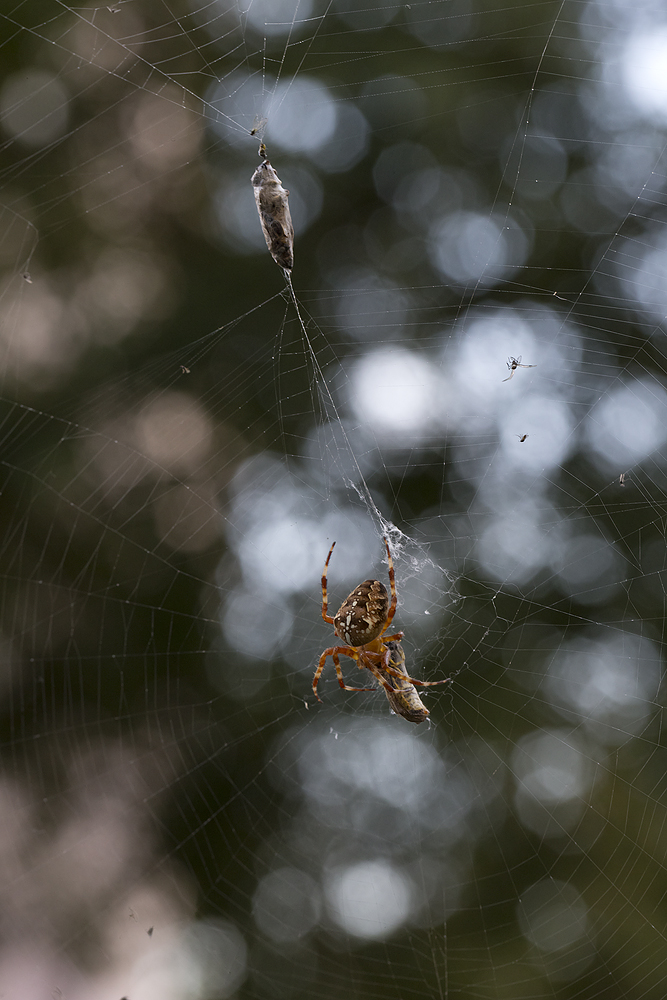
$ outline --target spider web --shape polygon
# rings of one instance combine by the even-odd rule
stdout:
[[[301,997],[663,997],[665,980],[663,683],[665,592],[666,298],[665,159],[667,24],[651,4],[536,3],[495,8],[467,1],[353,4],[350,0],[120,0],[108,5],[30,0],[2,14],[1,289],[2,760],[0,845],[5,903],[0,959],[3,996],[118,1000]],[[383,692],[343,693],[329,660],[314,700],[311,676],[332,632],[321,620],[320,574],[331,541],[330,610],[363,578],[388,579],[382,537],[392,546],[408,669],[413,676],[453,681],[422,694],[432,716],[418,728],[391,714]],[[289,192],[297,239],[291,284],[265,249],[250,185],[260,141]],[[362,685],[350,660],[342,662],[348,684]]]

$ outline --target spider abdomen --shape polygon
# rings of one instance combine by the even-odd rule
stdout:
[[[387,590],[379,580],[367,579],[351,592],[343,603],[334,617],[334,626],[336,634],[349,645],[355,647],[364,645],[376,639],[382,632],[387,619],[389,603]]]

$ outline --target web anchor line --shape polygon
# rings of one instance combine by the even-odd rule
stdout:
[[[318,359],[307,330],[293,287],[291,271],[287,269],[283,270],[292,303],[296,312],[300,327],[317,379],[322,387],[339,427],[348,452],[352,459],[355,469],[358,474],[358,484],[348,479],[348,485],[354,489],[373,515],[385,533],[395,531],[394,525],[383,517],[373,498],[357,459],[355,452]]]
[[[253,174],[251,179],[261,226],[269,252],[283,272],[289,292],[316,375],[332,408],[359,477],[359,485],[350,483],[372,512],[385,533],[393,527],[383,518],[374,501],[365,480],[312,344],[303,319],[293,287],[291,274],[294,262],[294,231],[288,204],[289,191],[284,188],[275,170],[269,160],[265,144],[261,142],[258,151],[262,161]]]

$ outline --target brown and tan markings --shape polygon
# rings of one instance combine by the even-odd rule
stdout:
[[[387,540],[385,537],[391,595],[391,603],[385,586],[379,580],[367,579],[351,592],[333,617],[328,615],[327,573],[335,542],[331,545],[322,576],[322,618],[334,627],[336,636],[347,644],[328,647],[321,655],[313,680],[313,692],[318,699],[317,687],[327,659],[331,655],[340,687],[347,691],[368,691],[376,688],[357,688],[346,685],[342,673],[339,657],[346,656],[354,660],[360,669],[368,669],[382,686],[393,711],[407,720],[416,724],[425,720],[430,715],[414,686],[430,686],[448,683],[450,679],[426,682],[410,677],[405,667],[405,657],[400,641],[404,635],[402,631],[387,635],[396,611],[397,599],[393,561]]]

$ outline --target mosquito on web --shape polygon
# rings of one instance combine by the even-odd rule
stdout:
[[[501,381],[506,381],[511,380],[517,368],[532,368],[537,366],[533,365],[522,364],[522,355],[517,358],[511,357],[508,358],[507,364],[510,374],[507,378]]]

